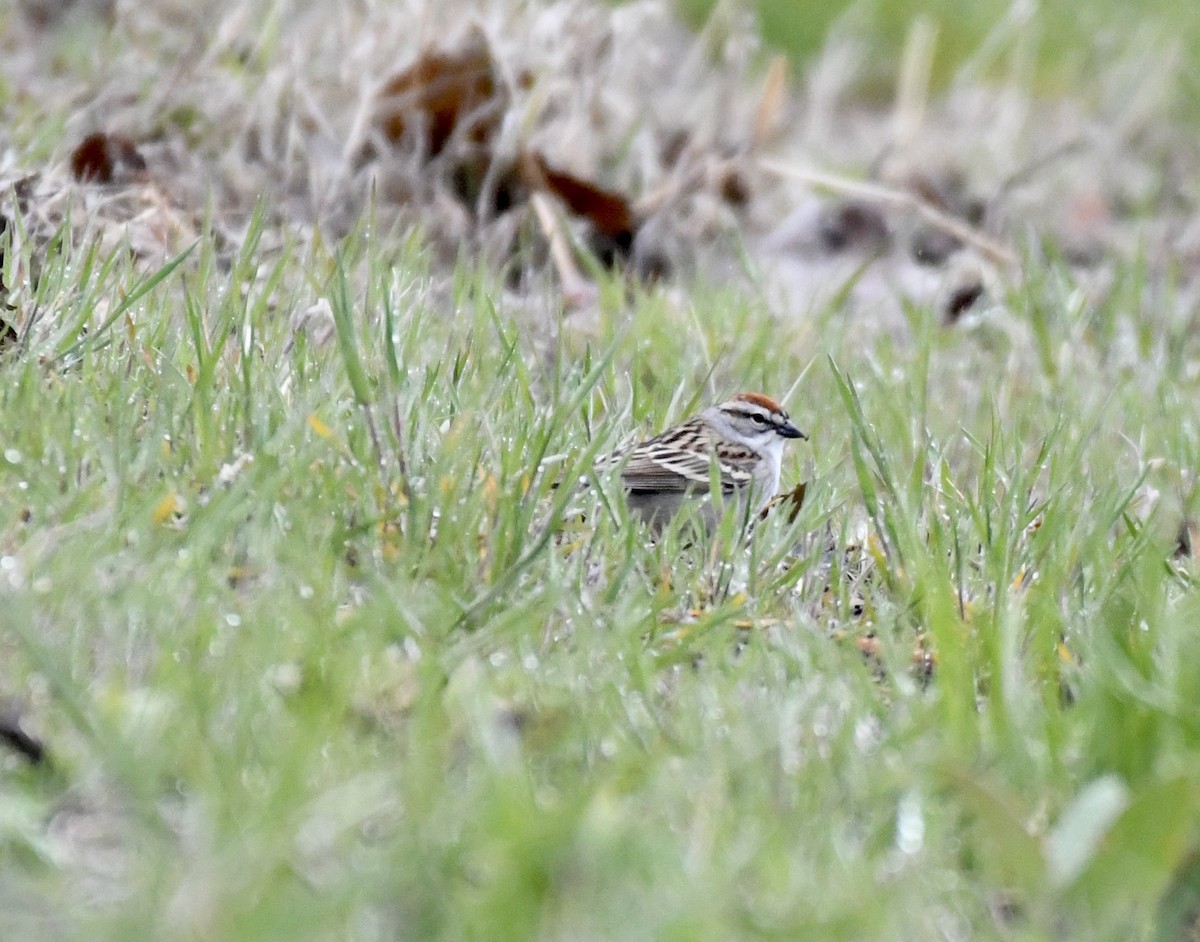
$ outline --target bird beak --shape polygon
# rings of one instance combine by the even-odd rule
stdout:
[[[808,436],[798,428],[790,421],[785,421],[782,425],[778,426],[776,430],[779,435],[785,438],[795,439],[796,438],[808,440]]]

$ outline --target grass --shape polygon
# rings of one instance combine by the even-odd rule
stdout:
[[[489,276],[463,273],[452,298],[437,297],[420,248],[353,240],[338,259],[314,250],[256,273],[251,249],[220,277],[207,239],[174,269],[139,280],[112,259],[93,258],[86,289],[56,268],[38,288],[58,324],[81,296],[120,313],[113,326],[71,339],[47,327],[3,367],[4,686],[35,702],[55,758],[51,772],[7,766],[0,797],[6,934],[62,938],[474,937],[551,938],[909,937],[934,933],[995,937],[1152,937],[1161,899],[1196,851],[1196,597],[1187,563],[1170,557],[1198,455],[1191,335],[1143,307],[1073,308],[1067,272],[1053,269],[973,328],[947,331],[914,309],[911,346],[857,344],[830,310],[800,346],[744,300],[713,291],[683,311],[650,297],[604,313],[609,341],[543,335],[500,305]],[[604,481],[594,492],[555,491],[602,448],[680,417],[697,397],[747,384],[782,392],[804,371],[791,407],[814,441],[787,464],[786,481],[809,480],[807,503],[793,526],[774,515],[746,553],[728,533],[715,549],[643,540]],[[856,527],[866,530],[876,566],[858,601],[810,534],[833,533],[839,546]],[[337,334],[324,343],[291,328],[292,314],[325,299]],[[1145,341],[1119,362],[1095,338],[1138,324]],[[911,665],[918,643],[937,657],[932,681]],[[709,363],[702,351],[723,349],[731,317],[741,323],[740,342]],[[1143,520],[1137,502],[1152,484],[1164,497]],[[878,656],[865,660],[854,641],[875,636]]]
[[[41,767],[0,753],[0,938],[79,939],[1163,939],[1188,938],[1200,896],[1200,643],[1195,559],[1176,544],[1195,519],[1200,342],[1185,274],[1150,259],[1106,258],[1107,291],[1027,245],[1022,276],[951,328],[923,305],[882,327],[844,291],[826,308],[773,315],[757,285],[636,288],[602,274],[594,320],[566,314],[467,258],[448,271],[429,241],[367,218],[342,239],[283,225],[265,204],[238,231],[206,221],[194,243],[157,265],[65,228],[50,244],[4,235],[4,282],[27,337],[0,355],[0,697],[15,697],[51,754]],[[655,544],[627,518],[616,483],[591,473],[594,456],[742,388],[793,390],[787,406],[812,439],[788,453],[784,486],[808,483],[798,517],[774,512],[746,546],[732,524],[699,545],[676,527]],[[23,124],[25,154],[59,146]]]

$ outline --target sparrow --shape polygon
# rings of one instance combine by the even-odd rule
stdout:
[[[808,439],[778,402],[764,394],[746,392],[704,410],[692,418],[645,441],[621,449],[597,461],[597,470],[618,469],[630,509],[658,532],[686,503],[711,494],[714,466],[722,497],[746,510],[743,500],[749,500],[753,513],[758,514],[779,490],[783,448],[789,439]],[[710,531],[717,520],[717,510],[709,499],[701,514]]]

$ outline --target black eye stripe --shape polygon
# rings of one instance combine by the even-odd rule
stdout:
[[[772,424],[777,424],[774,420],[777,416],[780,421],[787,421],[790,419],[786,413],[779,413],[769,416],[765,416],[761,413],[756,412],[742,411],[740,410],[732,413],[740,417],[748,419],[760,423],[770,422]]]

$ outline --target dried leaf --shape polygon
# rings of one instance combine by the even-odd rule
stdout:
[[[985,290],[981,279],[968,279],[953,288],[945,299],[942,308],[942,317],[943,323],[952,325],[958,321],[966,311],[970,309],[983,294]]]
[[[596,185],[550,166],[541,155],[533,152],[525,152],[520,159],[521,176],[530,188],[550,193],[562,201],[571,212],[587,219],[598,234],[611,240],[624,255],[631,250],[637,225],[630,201],[618,193],[602,189]]]
[[[740,161],[731,160],[723,163],[714,176],[714,189],[720,198],[732,206],[740,207],[749,203],[753,195],[753,187]]]
[[[376,123],[388,141],[398,143],[409,134],[418,134],[425,150],[431,157],[441,153],[456,133],[462,133],[471,143],[489,145],[499,128],[506,97],[487,39],[481,29],[473,28],[462,48],[450,52],[428,50],[412,65],[390,79],[383,87],[376,113]]]
[[[793,523],[803,506],[807,489],[807,482],[801,481],[793,489],[784,495],[785,502],[789,503],[788,520],[788,524]]]
[[[807,489],[807,482],[799,482],[793,489],[776,496],[763,508],[759,515],[759,519],[764,519],[778,507],[788,504],[788,524],[793,523],[803,506]]]
[[[71,167],[74,177],[79,181],[105,184],[143,181],[147,179],[147,164],[132,140],[124,135],[99,132],[88,136],[76,147],[71,156]]]

